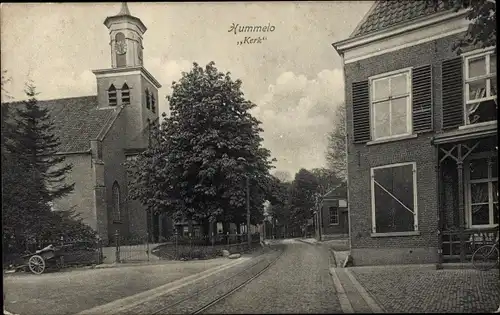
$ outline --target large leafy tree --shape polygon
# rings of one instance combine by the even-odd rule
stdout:
[[[278,222],[285,224],[287,221],[289,214],[289,207],[290,191],[291,183],[282,181],[273,175],[271,182],[271,187],[267,199],[270,203],[269,214]]]
[[[224,74],[218,71],[213,61],[202,68],[195,62],[190,72],[182,74],[182,78],[177,82],[172,82],[172,95],[167,98],[170,104],[170,117],[163,116],[160,128],[153,128],[151,146],[129,165],[132,171],[131,192],[132,198],[140,200],[150,212],[165,213],[178,220],[184,219],[202,221],[206,227],[210,222],[223,221],[226,232],[228,222],[245,223],[246,193],[245,181],[247,176],[250,184],[250,203],[252,211],[252,222],[255,223],[262,219],[263,205],[269,186],[269,171],[271,167],[270,152],[262,146],[260,122],[248,112],[256,105],[244,98],[241,88],[242,82],[231,78],[229,73]]]
[[[333,125],[333,129],[328,135],[328,141],[326,157],[328,168],[335,173],[338,178],[345,180],[347,179],[347,157],[346,134],[346,121],[345,106],[340,104],[335,111],[335,120]]]
[[[436,10],[441,7],[445,9],[453,9],[458,12],[461,9],[467,9],[469,10],[466,18],[471,21],[464,38],[461,39],[455,44],[454,49],[459,53],[461,52],[462,48],[470,46],[483,48],[492,46],[496,46],[496,0],[427,0],[428,5],[434,6]]]
[[[296,174],[291,188],[290,201],[290,225],[296,230],[298,230],[307,224],[308,219],[312,218],[315,204],[318,186],[318,182],[315,175],[305,169],[300,169]]]

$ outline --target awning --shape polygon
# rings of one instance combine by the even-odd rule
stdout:
[[[460,142],[475,139],[488,137],[497,135],[497,126],[496,121],[495,123],[479,126],[468,127],[447,132],[435,135],[431,141],[432,145],[437,145],[449,143]]]

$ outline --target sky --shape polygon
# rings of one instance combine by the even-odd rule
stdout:
[[[264,145],[276,160],[275,171],[288,172],[292,177],[301,168],[311,169],[325,166],[325,153],[327,145],[327,135],[334,127],[335,108],[343,104],[343,76],[341,60],[331,44],[348,37],[372,5],[373,1],[285,2],[181,2],[145,3],[133,2],[128,4],[131,14],[141,19],[148,29],[143,38],[145,68],[163,85],[159,92],[160,112],[168,112],[168,104],[165,97],[171,93],[171,82],[180,78],[183,71],[190,71],[193,61],[203,66],[213,60],[220,71],[231,72],[232,79],[242,79],[244,96],[258,106],[251,112],[262,122]],[[7,87],[11,96],[18,100],[24,98],[23,90],[25,82],[32,80],[40,93],[39,99],[48,99],[92,95],[96,95],[96,80],[92,70],[111,68],[111,58],[109,33],[103,23],[105,18],[120,12],[121,3],[43,3],[39,4],[3,3],[1,7],[1,68],[8,71],[11,80]],[[274,32],[248,34],[229,32],[233,23],[242,26],[250,25],[273,26]],[[259,43],[237,45],[249,35],[268,38]]]

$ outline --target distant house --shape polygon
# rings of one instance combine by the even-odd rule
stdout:
[[[322,196],[319,200],[317,211],[315,212],[314,221],[316,227],[315,232],[317,238],[325,239],[330,237],[347,236],[349,232],[349,223],[347,201],[347,190],[344,184],[332,189]]]
[[[105,242],[113,240],[116,229],[123,238],[140,237],[145,238],[148,232],[157,239],[161,233],[165,238],[172,229],[172,223],[164,216],[148,215],[141,204],[128,198],[128,184],[127,173],[123,163],[128,159],[133,158],[148,146],[149,126],[159,120],[159,114],[157,102],[160,84],[143,66],[143,55],[142,36],[147,29],[140,19],[131,15],[125,3],[118,15],[105,18],[104,23],[109,30],[111,55],[111,68],[92,71],[96,74],[97,95],[39,101],[40,106],[48,108],[56,127],[55,129],[62,143],[58,153],[66,156],[66,162],[73,164],[73,170],[66,179],[76,185],[73,193],[53,203],[54,210],[67,210],[74,208],[88,225],[95,229]],[[10,111],[14,107],[23,106],[21,101],[1,105]]]
[[[496,54],[493,47],[482,49],[471,46],[460,55],[452,50],[453,44],[464,35],[470,22],[464,18],[468,12],[447,10],[441,5],[435,9],[424,1],[376,1],[349,38],[332,44],[343,59],[348,141],[348,180],[351,252],[355,265],[399,263],[436,263],[460,258],[461,262],[469,257],[479,235],[488,235],[488,229],[497,227],[499,216],[498,201],[497,100]]]

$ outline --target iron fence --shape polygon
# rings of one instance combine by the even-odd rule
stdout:
[[[251,248],[249,248],[246,234],[226,234],[194,236],[173,235],[162,239],[162,241],[157,243],[151,243],[149,234],[141,236],[131,237],[120,236],[119,231],[116,231],[113,238],[116,243],[103,249],[105,258],[104,263],[117,263],[164,260],[178,260],[207,259],[222,256],[222,250],[227,250],[231,253],[239,253],[246,252],[250,250],[260,243],[260,233],[251,234]]]

